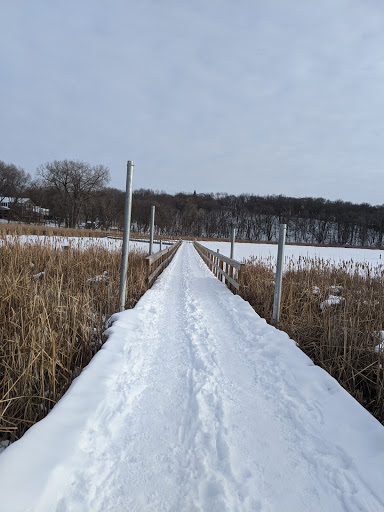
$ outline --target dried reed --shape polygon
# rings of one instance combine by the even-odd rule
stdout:
[[[384,318],[383,298],[384,294],[384,283],[380,269],[375,272],[364,264],[355,264],[350,261],[337,266],[328,261],[318,259],[300,258],[298,262],[291,260],[283,277],[280,324],[279,328],[287,333],[311,359],[338,380],[340,384],[380,421],[384,424],[384,376],[383,372],[384,354],[382,333]],[[274,268],[271,260],[267,261],[254,259],[248,261],[244,268],[242,282],[247,284],[242,287],[241,294],[253,307],[257,313],[271,323],[272,317],[274,286]]]
[[[12,223],[5,223],[3,221],[0,225],[0,236],[9,235],[19,236],[20,235],[54,236],[77,237],[97,237],[106,236],[106,233],[98,230],[84,229],[78,229],[60,228],[49,226],[28,224]]]
[[[118,310],[119,273],[121,256],[119,252],[110,252],[102,248],[57,250],[43,244],[22,245],[17,242],[10,243],[3,239],[0,251],[0,438],[12,441],[19,438],[30,426],[45,416],[67,389],[72,381],[103,344],[103,333],[106,321],[110,315]],[[133,307],[146,289],[145,254],[140,252],[130,252],[127,307]]]

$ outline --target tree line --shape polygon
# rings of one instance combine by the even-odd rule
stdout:
[[[277,241],[280,223],[287,223],[287,241],[295,243],[308,243],[381,247],[383,243],[384,227],[384,205],[356,204],[339,200],[332,201],[321,198],[294,198],[281,195],[261,196],[250,194],[231,195],[220,193],[182,193],[173,194],[146,189],[140,189],[133,192],[132,229],[143,234],[149,231],[150,205],[156,205],[156,233],[160,235],[229,238],[232,228],[236,228],[237,238],[258,241]],[[108,186],[110,175],[107,167],[100,165],[93,166],[81,161],[64,160],[45,163],[38,168],[34,179],[21,168],[0,161],[0,200],[6,196],[17,198],[29,197],[34,203],[49,209],[51,222],[68,227],[75,227],[81,224],[106,229],[114,227],[121,229],[123,225],[125,192]]]
[[[156,205],[156,229],[158,234],[185,235],[200,237],[230,238],[232,227],[236,227],[236,237],[243,240],[264,241],[277,241],[280,223],[287,223],[287,241],[294,243],[299,243],[366,246],[374,246],[379,247],[383,245],[384,225],[384,205],[373,206],[366,203],[356,204],[339,200],[332,201],[321,198],[294,198],[281,195],[261,196],[246,194],[241,195],[193,193],[194,194],[179,193],[174,195],[150,190],[139,190],[134,193],[133,208],[135,214],[132,218],[137,230],[145,232],[148,228],[150,204]]]

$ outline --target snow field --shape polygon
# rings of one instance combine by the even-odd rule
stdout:
[[[341,265],[345,262],[351,262],[354,264],[366,264],[373,268],[381,269],[384,265],[384,250],[376,249],[362,249],[337,247],[303,246],[285,245],[284,258],[285,267],[286,269],[290,261],[297,261],[301,258],[313,259],[315,258],[327,261],[336,266]],[[276,266],[277,252],[277,244],[235,243],[235,260],[242,261],[254,257],[259,259],[272,261]],[[216,252],[218,248],[220,253],[229,257],[230,253],[230,242],[215,242],[201,241],[202,245]]]
[[[74,237],[52,236],[26,235],[16,236],[8,235],[4,238],[9,242],[16,241],[23,244],[36,244],[47,245],[52,248],[59,248],[68,247],[76,249],[103,248],[110,250],[121,250],[122,246],[122,240],[104,237],[105,238],[87,237]],[[135,240],[129,242],[129,250],[142,250],[147,253],[149,249],[149,243]],[[153,246],[154,253],[160,251],[160,245],[156,243]],[[0,239],[0,245],[2,243]],[[163,246],[164,248],[169,246]]]
[[[384,428],[325,372],[313,364],[284,333],[266,324],[243,299],[234,295],[213,276],[190,244],[183,243],[169,266],[133,309],[113,315],[108,341],[49,415],[0,455],[0,494],[3,511],[69,512],[128,511],[175,511],[342,512],[376,512],[384,510],[384,489],[382,473],[384,462]]]

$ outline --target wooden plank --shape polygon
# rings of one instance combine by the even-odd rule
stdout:
[[[239,284],[236,280],[234,275],[235,273],[235,268],[238,271],[237,274],[239,276],[242,264],[236,261],[225,257],[216,252],[210,250],[195,241],[194,245],[198,253],[202,258],[215,276],[222,280],[224,279],[225,284],[231,289],[233,288],[238,291],[240,288]],[[226,268],[224,271],[224,263],[226,263]]]
[[[148,276],[148,281],[151,282],[168,264],[171,260],[172,259],[172,255],[169,256],[169,257],[164,260],[161,264],[157,266],[153,272]]]
[[[208,266],[209,267],[211,263],[211,261],[206,255],[202,254],[199,255],[201,256],[204,261],[205,259],[205,261]]]
[[[197,242],[194,243],[208,253],[214,256],[215,257],[217,257],[224,262],[228,263],[229,264],[238,270],[240,269],[242,264],[238,261],[233,259],[231,259],[221,254],[214,251],[203,246]]]
[[[168,253],[173,253],[180,246],[181,242],[181,240],[180,240],[170,248],[169,247],[163,250],[146,257],[146,259],[149,263],[151,265],[153,264],[159,259],[163,256]]]
[[[151,275],[158,272],[158,269],[160,269],[164,268],[165,264],[171,260],[172,258],[173,253],[172,253],[165,257],[159,262],[155,266],[151,267],[152,273],[151,271]]]
[[[165,249],[157,252],[151,255],[146,257],[150,265],[154,264],[154,263],[168,252],[169,252],[173,249],[167,248]]]
[[[239,289],[239,285],[237,281],[234,279],[228,274],[221,269],[219,265],[215,264],[215,268],[218,274],[220,274],[220,277],[225,277],[237,290]]]
[[[210,249],[208,249],[197,242],[195,242],[195,245],[198,246],[201,251],[209,254],[216,258],[218,257],[219,259],[235,268],[236,270],[240,270],[242,263],[236,260],[232,260],[231,258],[227,258],[227,256],[225,256]]]
[[[217,263],[213,263],[214,271],[215,275],[219,278],[218,276],[220,275],[220,277],[225,276],[229,277],[229,275],[224,272]]]
[[[146,257],[147,265],[147,282],[150,287],[155,278],[162,272],[170,262],[181,244],[181,240],[180,240],[170,248],[168,248]]]

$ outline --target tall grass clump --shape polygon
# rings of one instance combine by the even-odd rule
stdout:
[[[312,360],[332,375],[353,396],[384,425],[384,376],[383,372],[384,358],[383,333],[384,311],[383,301],[384,293],[383,273],[381,268],[373,269],[364,264],[355,264],[351,261],[335,266],[332,262],[319,259],[301,258],[297,261],[290,260],[283,275],[280,322],[279,329],[285,331]],[[262,260],[252,259],[247,262],[244,268],[242,280],[244,284],[241,291],[242,297],[250,303],[257,313],[272,324],[272,318],[274,287],[274,267],[271,260]]]
[[[112,252],[96,247],[85,250],[70,249],[56,249],[44,244],[21,245],[15,238],[11,241],[2,238],[0,248],[0,439],[12,441],[19,438],[29,427],[46,415],[68,388],[71,383],[102,345],[106,321],[111,314],[119,310],[118,301],[121,255],[118,251]],[[127,307],[133,307],[146,289],[145,253],[131,251],[129,265]]]

